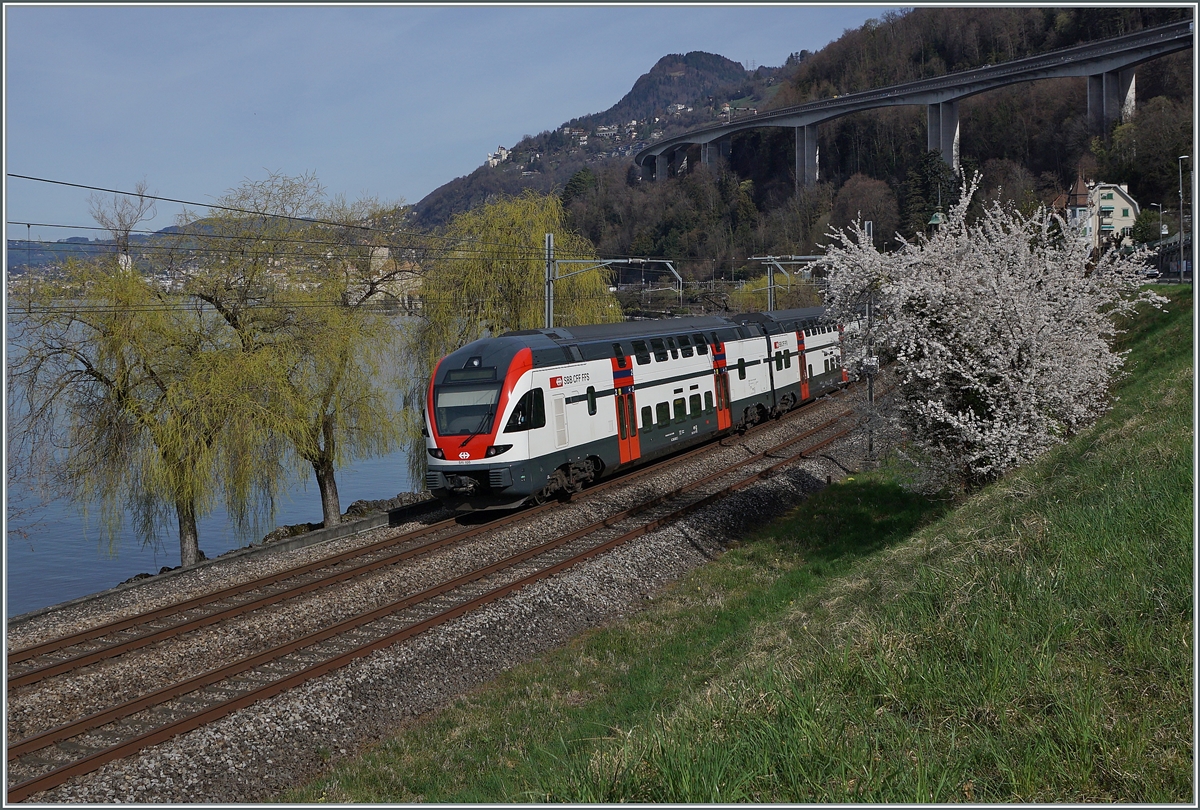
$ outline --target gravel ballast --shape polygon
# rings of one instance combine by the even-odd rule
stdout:
[[[637,612],[656,591],[714,557],[753,526],[777,516],[854,465],[854,446],[846,442],[824,450],[828,457],[806,460],[672,524],[416,637],[374,653],[325,676],[30,798],[31,802],[252,802],[269,800],[283,790],[314,777],[331,762],[355,754],[413,718],[444,705],[502,671],[559,646],[583,630]],[[125,664],[130,695],[144,689],[161,672],[224,658],[294,632],[305,622],[287,617],[343,615],[373,602],[382,594],[408,589],[473,560],[445,560],[383,572],[379,578],[306,599],[302,607],[267,611],[238,625],[238,633],[214,629]],[[219,561],[98,600],[37,616],[9,628],[10,649],[220,587],[366,543],[410,527],[393,527],[283,553],[250,555],[224,566]],[[592,502],[582,501],[553,510],[535,524],[483,542],[467,557],[496,555],[535,532],[540,538],[585,523],[631,499],[616,489]],[[10,700],[9,730],[40,727],[39,717],[66,698],[52,690],[40,699]],[[67,679],[79,705],[71,714],[113,701],[111,694],[96,698],[100,675],[83,675]],[[776,442],[784,425],[746,438],[755,453]],[[735,445],[718,453],[724,462],[747,451]],[[637,489],[666,487],[670,474],[659,484],[638,482]],[[703,475],[703,463],[688,475]]]

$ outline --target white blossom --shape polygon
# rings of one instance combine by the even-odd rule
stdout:
[[[901,238],[898,251],[877,252],[859,223],[831,234],[826,304],[832,317],[858,327],[846,330],[846,357],[879,356],[897,385],[882,423],[906,439],[912,454],[935,472],[931,484],[980,484],[1026,462],[1087,425],[1107,408],[1109,386],[1123,364],[1124,354],[1113,349],[1118,317],[1131,314],[1139,301],[1161,307],[1167,299],[1141,288],[1142,255],[1123,256],[1114,249],[1095,256],[1089,244],[1072,236],[1062,218],[1042,208],[1027,217],[1012,207],[991,202],[977,221],[968,221],[968,208],[980,182],[976,174],[935,234],[910,242]]]

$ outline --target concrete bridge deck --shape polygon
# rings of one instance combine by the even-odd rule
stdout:
[[[773,111],[716,126],[710,126],[664,140],[639,152],[633,160],[657,180],[671,175],[680,162],[677,155],[698,144],[702,163],[710,164],[715,157],[714,143],[722,156],[729,156],[731,135],[759,127],[793,127],[795,132],[796,189],[818,181],[817,124],[864,110],[903,105],[927,105],[928,149],[940,152],[944,160],[957,171],[959,167],[959,101],[970,96],[1013,84],[1052,78],[1088,77],[1089,125],[1098,134],[1133,109],[1135,93],[1134,67],[1144,62],[1193,47],[1194,21],[1184,21],[999,64],[832,98]]]

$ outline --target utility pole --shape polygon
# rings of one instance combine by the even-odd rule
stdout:
[[[1161,259],[1163,235],[1162,230],[1162,219],[1163,211],[1161,203],[1151,203],[1150,205],[1157,208],[1159,213],[1158,234],[1159,239],[1157,241],[1158,245],[1157,254],[1157,268],[1160,278],[1162,271],[1162,263]]]
[[[1187,154],[1178,157],[1179,175],[1180,225],[1179,234],[1179,272],[1180,284],[1183,285],[1185,263],[1183,246],[1184,242],[1184,201],[1182,179],[1182,161],[1189,158]]]
[[[554,325],[554,282],[562,278],[568,277],[584,271],[606,267],[616,263],[616,260],[569,259],[563,260],[557,260],[554,255],[553,236],[550,232],[545,237],[546,264],[545,277],[545,298],[546,302],[545,321],[545,329],[552,329]],[[559,264],[578,265],[588,265],[564,274],[559,273]]]
[[[554,310],[553,299],[554,263],[553,234],[548,232],[545,236],[545,254],[546,258],[545,279],[545,328],[549,329],[553,328],[553,314]]]
[[[873,422],[875,417],[874,408],[874,379],[878,371],[878,359],[874,351],[874,343],[872,329],[873,291],[869,296],[867,303],[867,328],[868,354],[864,361],[863,366],[868,382],[867,448],[869,460],[874,461],[873,434]]]

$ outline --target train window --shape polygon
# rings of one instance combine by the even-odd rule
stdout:
[[[689,337],[685,335],[682,335],[677,338],[683,357],[692,357],[694,353]]]
[[[645,341],[639,340],[634,340],[632,345],[638,365],[650,363],[650,355]]]
[[[651,346],[654,352],[655,360],[659,362],[665,362],[667,359],[667,351],[663,340],[659,338],[655,338],[650,341]]]
[[[675,422],[679,423],[685,420],[687,415],[684,398],[680,397],[673,401],[674,415]]]
[[[595,415],[597,411],[597,404],[596,391],[593,386],[588,386],[586,393],[589,415]]]
[[[635,411],[634,398],[632,394],[625,395],[625,406],[627,414],[627,419],[629,427],[629,433],[631,438],[637,435],[638,431]]]
[[[670,408],[669,403],[663,402],[657,404],[656,408],[657,422],[658,426],[666,426],[670,421]]]
[[[706,340],[702,334],[697,333],[693,335],[696,352],[701,355],[706,355],[708,351]]]
[[[538,387],[528,392],[519,400],[506,425],[504,432],[508,433],[525,431],[546,426],[546,421],[543,390]]]
[[[627,365],[627,361],[624,355],[623,349],[619,343],[612,344],[614,355],[618,362],[618,368],[624,369]]]
[[[712,343],[714,350],[718,350],[721,342],[719,338],[717,333],[715,331],[711,333]]]
[[[624,398],[618,394],[617,399],[617,410],[619,437],[622,441],[627,438],[627,434],[626,411],[624,405]]]
[[[652,430],[653,425],[652,414],[652,410],[650,406],[645,406],[641,409],[642,429],[644,431]]]
[[[744,358],[740,358],[737,365],[739,380],[746,380],[746,366]]]
[[[774,357],[776,371],[782,371],[783,367],[783,361],[781,352],[776,352]]]
[[[706,413],[712,413],[714,409],[713,393],[707,390],[704,394],[704,409]]]
[[[792,364],[791,363],[791,358],[792,354],[789,350],[785,350],[783,354],[784,354],[784,365],[785,369],[790,369]]]
[[[692,394],[689,398],[689,405],[690,415],[693,417],[698,417],[701,413],[701,396],[698,394]]]

